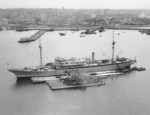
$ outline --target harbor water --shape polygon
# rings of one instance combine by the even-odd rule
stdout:
[[[121,57],[128,57],[133,59],[137,58],[137,62],[134,66],[140,67],[142,66],[146,68],[146,71],[139,72],[135,71],[123,75],[115,76],[109,78],[105,80],[106,85],[86,88],[84,89],[72,89],[66,90],[52,91],[49,86],[43,83],[37,84],[33,84],[30,79],[17,80],[14,74],[7,71],[7,68],[17,68],[33,66],[40,65],[40,61],[39,40],[33,42],[27,43],[17,43],[20,38],[28,37],[38,31],[15,32],[17,31],[0,31],[0,99],[0,115],[68,115],[149,115],[150,113],[150,55],[150,36],[145,34],[141,34],[140,32],[131,30],[115,30],[115,56],[119,55]],[[103,59],[107,58],[110,59],[112,54],[112,30],[107,30],[102,33],[97,32],[97,34],[87,35],[84,37],[80,37],[81,31],[74,32],[66,31],[66,36],[60,36],[58,31],[51,32],[47,32],[40,38],[42,46],[43,54],[43,64],[50,62],[53,62],[56,57],[70,58],[73,57],[78,58],[89,57],[91,58],[93,52],[95,52],[95,59]]]

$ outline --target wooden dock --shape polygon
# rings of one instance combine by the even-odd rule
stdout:
[[[106,84],[103,82],[95,82],[97,83],[91,82],[92,83],[88,82],[90,83],[84,83],[80,85],[69,85],[63,84],[63,82],[59,80],[54,80],[56,81],[48,81],[46,82],[52,90],[56,90],[67,89],[82,88],[90,87],[104,85]]]
[[[19,38],[21,39],[17,42],[22,43],[29,42],[37,40],[38,38],[44,34],[47,30],[39,30],[39,31],[29,37],[25,38]]]

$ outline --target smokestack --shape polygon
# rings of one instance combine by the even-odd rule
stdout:
[[[94,63],[95,54],[96,53],[92,52],[92,63]]]

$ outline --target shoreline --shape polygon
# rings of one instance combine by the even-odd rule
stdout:
[[[11,30],[22,31],[37,30],[41,30],[52,31],[77,31],[81,30],[94,29],[101,29],[99,28],[104,26],[92,26],[90,27],[51,27],[43,28],[45,27],[41,28],[22,28],[18,29],[14,28],[7,28],[7,30]],[[110,26],[106,26],[108,27],[104,27],[104,29],[109,29],[124,30],[149,30],[150,28],[150,26],[116,26],[114,27]]]

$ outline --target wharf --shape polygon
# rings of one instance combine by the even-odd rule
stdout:
[[[53,27],[41,28],[43,27],[39,28],[24,28],[20,29],[23,31],[36,30],[54,31],[77,31],[81,30],[94,29],[99,29],[104,26],[92,26],[90,27],[91,26],[86,26],[84,27]],[[105,26],[103,27],[106,29],[111,29],[126,30],[149,30],[150,28],[149,26],[132,26],[130,25],[126,26],[123,25],[119,26]],[[7,28],[7,30],[15,30],[15,28],[13,29]]]
[[[106,29],[110,29],[123,30],[149,30],[150,28],[150,27],[146,27],[138,26],[117,26],[113,27],[105,27]]]
[[[103,82],[97,82],[93,83],[95,82],[84,83],[80,85],[67,85],[63,83],[63,82],[59,80],[54,80],[56,81],[48,81],[46,82],[52,90],[56,90],[67,89],[82,88],[90,87],[104,85],[106,84]]]
[[[19,38],[21,39],[17,42],[21,43],[34,41],[44,34],[47,30],[39,30],[39,31],[29,37],[25,38]]]
[[[53,31],[76,31],[90,29],[98,29],[101,27],[99,26],[95,26],[91,27],[54,27],[40,28],[26,28],[20,29],[23,31],[36,30],[40,30]],[[7,29],[10,30],[16,30],[14,29]]]

